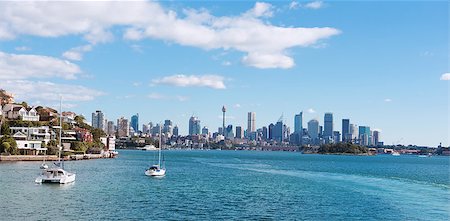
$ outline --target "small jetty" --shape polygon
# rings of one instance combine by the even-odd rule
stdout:
[[[7,155],[9,156],[0,155],[0,162],[21,161],[43,161],[44,159],[47,161],[56,161],[58,160],[58,156],[54,155]],[[117,157],[118,153],[114,151],[115,152],[105,152],[98,154],[75,154],[63,157],[65,158],[63,159],[67,161],[72,160],[83,160],[98,159],[113,158]]]

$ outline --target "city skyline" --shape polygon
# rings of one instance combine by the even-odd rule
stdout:
[[[352,2],[316,1],[312,8],[309,1],[263,2],[143,2],[117,2],[54,2],[0,3],[0,20],[7,25],[0,26],[0,87],[14,94],[17,102],[26,101],[31,105],[59,106],[59,94],[63,97],[63,108],[84,115],[89,123],[92,111],[101,110],[107,120],[115,122],[122,116],[131,121],[131,116],[139,112],[139,128],[144,123],[171,120],[178,126],[181,134],[188,134],[188,118],[195,114],[201,122],[201,128],[205,126],[214,131],[223,125],[221,107],[226,106],[226,125],[240,126],[246,130],[248,112],[256,112],[255,129],[275,123],[280,115],[286,116],[284,123],[294,131],[294,116],[302,111],[303,128],[312,119],[317,119],[322,126],[324,113],[333,112],[333,129],[341,131],[343,119],[350,119],[350,123],[368,126],[372,129],[381,129],[381,136],[385,144],[397,143],[436,146],[441,142],[445,147],[449,145],[449,107],[448,2]],[[114,11],[121,11],[122,18],[112,16]],[[160,15],[161,20],[150,19],[148,15]],[[46,19],[47,14],[60,23],[55,23]],[[78,22],[80,17],[85,18],[85,23]],[[14,18],[20,16],[22,23]],[[82,10],[88,6],[93,10]]]

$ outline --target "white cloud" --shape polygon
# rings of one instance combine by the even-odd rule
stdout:
[[[114,26],[125,30],[124,38],[130,40],[140,40],[146,38],[158,39],[183,45],[196,47],[208,50],[212,49],[235,50],[245,53],[244,64],[259,68],[289,68],[294,66],[294,59],[287,54],[287,50],[294,47],[308,47],[314,45],[321,40],[340,34],[339,30],[327,27],[319,28],[282,27],[273,25],[263,20],[273,16],[273,6],[267,3],[257,2],[252,9],[237,16],[226,16],[218,17],[211,15],[207,10],[184,10],[185,17],[178,16],[175,11],[164,9],[158,2],[146,1],[123,2],[119,1],[100,1],[90,2],[86,1],[66,2],[19,2],[8,1],[0,3],[0,39],[11,39],[18,35],[33,35],[43,37],[55,37],[71,35],[82,35],[91,44],[111,41],[114,37],[111,30]],[[320,1],[308,3],[309,7],[316,8],[323,6]],[[67,54],[72,58],[78,59],[77,54]]]
[[[18,51],[27,51],[31,50],[31,48],[24,46],[18,46],[20,47],[15,47],[15,50]]]
[[[96,90],[87,88],[83,86],[75,85],[61,84],[45,81],[14,80],[6,80],[4,85],[2,85],[2,88],[13,93],[17,100],[23,100],[32,102],[36,100],[43,101],[59,101],[61,96],[64,101],[87,101],[94,100],[96,97],[104,95],[104,93]]]
[[[260,2],[256,2],[254,8],[251,9],[244,14],[245,16],[256,17],[272,17],[273,15],[273,7],[271,4]]]
[[[77,74],[81,74],[80,68],[76,65],[68,61],[59,59],[52,57],[37,55],[31,55],[11,54],[5,53],[0,51],[0,79],[18,79],[37,78],[41,78],[58,77],[66,79],[76,79]]]
[[[310,108],[306,111],[309,113],[315,113],[316,111],[314,109]]]
[[[392,102],[392,99],[388,98],[384,99],[385,102]]]
[[[185,96],[178,95],[174,96],[170,96],[158,93],[153,93],[155,92],[151,93],[147,96],[149,99],[158,100],[177,100],[181,102],[183,102],[189,100],[189,97]]]
[[[172,75],[174,76],[169,76],[158,79],[153,80],[153,83],[158,84],[163,84],[176,86],[183,87],[207,87],[215,89],[225,89],[226,87],[224,83],[224,77],[216,75],[188,75],[190,76],[184,75]]]
[[[75,47],[65,52],[61,55],[67,59],[71,60],[80,61],[82,60],[83,53],[88,52],[92,50],[92,45],[85,45],[83,46]]]
[[[449,81],[450,79],[450,73],[446,73],[442,74],[441,78],[440,79],[440,80]]]
[[[301,5],[296,1],[292,1],[289,5],[289,9],[296,9]]]
[[[323,7],[324,5],[322,1],[314,1],[309,3],[308,3],[303,6],[303,7],[311,9],[319,9]]]
[[[147,96],[147,97],[151,99],[159,100],[160,99],[164,99],[166,96],[163,95],[158,93],[152,93]]]
[[[142,85],[142,82],[133,82],[133,84],[132,84],[134,87],[138,87]]]
[[[234,107],[236,108],[240,108],[242,106],[239,104],[235,104]]]

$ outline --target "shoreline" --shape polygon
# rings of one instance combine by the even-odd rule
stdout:
[[[43,161],[44,159],[47,161],[58,161],[58,156],[54,155],[14,155],[4,156],[0,155],[0,162],[7,162],[28,161]],[[64,161],[88,160],[95,159],[102,159],[113,158],[117,156],[111,153],[107,153],[109,154],[81,154],[65,156]]]

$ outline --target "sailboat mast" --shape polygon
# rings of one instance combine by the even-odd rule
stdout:
[[[161,135],[162,137],[161,130],[161,124],[160,122],[159,129],[159,153],[158,164],[161,168],[161,147],[162,149],[161,140]]]
[[[60,126],[59,135],[59,163],[61,160],[61,156],[62,146],[62,142],[61,144],[62,140],[61,138],[62,134],[62,97],[60,97],[60,113],[59,122]]]

